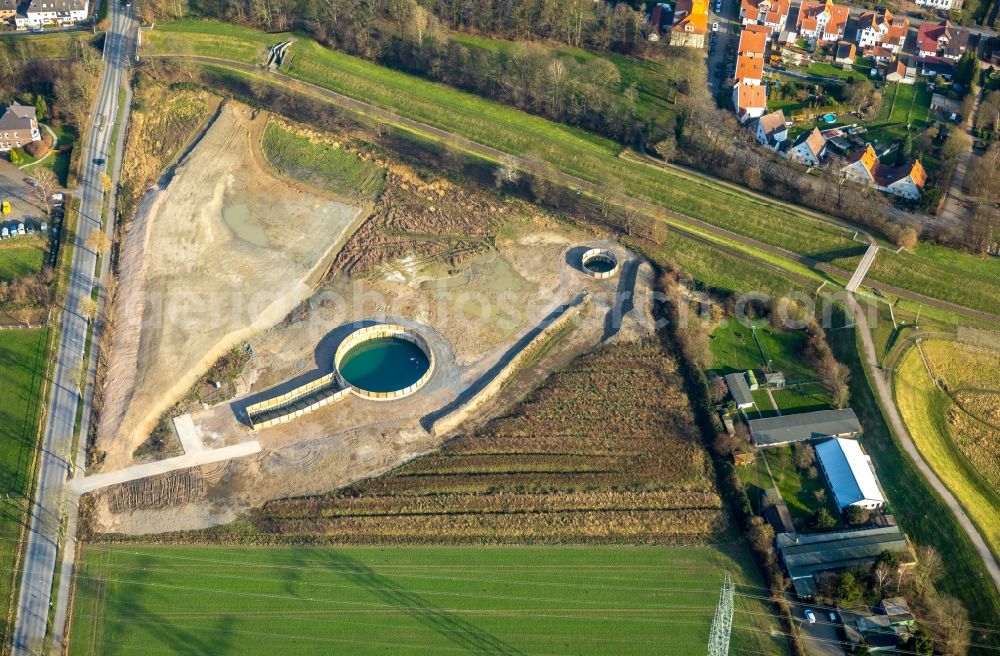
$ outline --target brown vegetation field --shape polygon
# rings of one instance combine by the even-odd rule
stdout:
[[[343,543],[498,543],[569,542],[687,544],[715,540],[727,531],[726,518],[712,479],[711,466],[673,359],[655,341],[604,346],[575,360],[567,369],[554,374],[509,413],[449,442],[438,452],[417,459],[386,474],[325,495],[270,502],[250,517],[252,528],[240,524],[221,530],[235,540],[248,529],[263,541],[301,540],[304,536]]]

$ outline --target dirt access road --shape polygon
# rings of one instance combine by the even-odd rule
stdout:
[[[180,58],[229,67],[257,77],[278,80],[287,87],[323,99],[366,118],[398,126],[424,134],[429,134],[459,145],[466,150],[496,161],[506,157],[513,157],[517,167],[525,171],[553,175],[555,181],[576,189],[608,195],[618,203],[634,207],[650,215],[666,220],[672,228],[689,237],[704,240],[696,231],[705,232],[755,248],[846,280],[850,278],[851,272],[816,261],[811,258],[729,231],[677,212],[621,194],[571,175],[560,172],[542,172],[530,161],[423,123],[406,118],[392,112],[321,87],[275,72],[266,72],[252,65],[221,58],[179,54],[155,56],[162,59]],[[870,282],[867,286],[933,307],[986,321],[1000,322],[1000,315],[969,308],[882,283]]]

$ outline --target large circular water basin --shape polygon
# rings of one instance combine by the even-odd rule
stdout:
[[[433,355],[422,337],[400,326],[381,324],[358,330],[347,337],[337,350],[335,357],[335,367],[343,383],[360,396],[376,399],[393,399],[411,394],[424,384],[431,374],[433,366]]]

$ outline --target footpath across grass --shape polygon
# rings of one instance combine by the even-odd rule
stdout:
[[[523,547],[251,548],[94,545],[85,549],[78,570],[69,654],[73,656],[131,654],[222,654],[261,655],[336,654],[594,654],[703,654],[725,570],[742,583],[741,566],[726,549],[710,547]],[[767,634],[774,626],[758,600],[739,598],[734,622],[733,649],[780,655],[786,648]]]
[[[0,514],[0,578],[0,597],[5,605],[15,584],[16,573],[14,566],[22,522],[27,520],[33,463],[41,406],[41,397],[46,372],[49,340],[49,329],[18,329],[0,332],[0,438],[0,487],[2,510]],[[10,628],[6,625],[7,608],[4,604],[0,634],[7,636]]]
[[[728,190],[711,180],[692,180],[673,171],[622,158],[620,145],[585,131],[565,126],[435,83],[327,49],[300,34],[269,34],[209,21],[182,21],[160,25],[143,35],[147,54],[210,56],[258,65],[270,45],[286,39],[296,39],[285,73],[300,80],[337,92],[506,152],[532,158],[590,182],[605,184],[614,180],[619,191],[758,240],[852,270],[859,256],[848,232],[820,220],[761,199]],[[911,277],[911,260],[924,260],[918,255],[879,259],[884,263],[871,273],[878,280],[970,307],[1000,314],[1000,302],[993,291],[1000,263],[990,266],[991,277],[980,277],[975,266],[957,276],[950,268],[940,269],[932,261],[925,264],[937,275]],[[955,252],[954,261],[966,263],[977,258]]]

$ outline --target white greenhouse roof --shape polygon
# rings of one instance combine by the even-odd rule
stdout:
[[[841,438],[836,438],[816,445],[815,449],[825,471],[838,505],[843,508],[862,500],[885,501],[869,461],[856,440]]]

